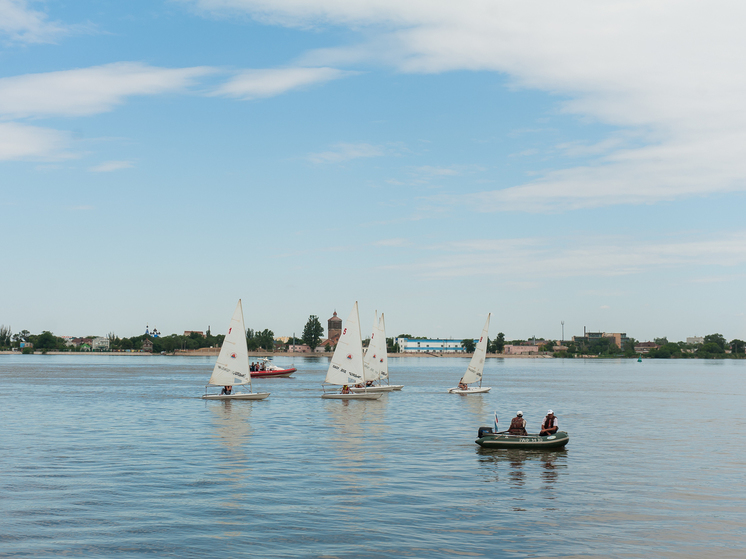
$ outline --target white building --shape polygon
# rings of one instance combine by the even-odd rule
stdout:
[[[464,353],[465,349],[462,346],[460,340],[446,339],[423,339],[401,338],[395,338],[395,343],[399,344],[399,351],[403,353]],[[474,339],[475,346],[479,339]]]
[[[104,337],[97,337],[92,339],[91,346],[93,351],[109,351],[110,347],[110,342],[108,338]]]
[[[701,337],[696,336],[692,337],[687,337],[686,339],[686,343],[689,344],[693,344],[695,345],[704,343],[704,337]]]

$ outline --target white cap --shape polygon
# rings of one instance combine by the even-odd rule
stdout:
[[[523,412],[521,411],[517,411],[517,416],[522,416],[523,414]]]
[[[553,412],[550,408],[547,413],[548,415],[552,415],[553,413]]]

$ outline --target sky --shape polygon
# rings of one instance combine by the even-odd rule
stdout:
[[[388,336],[475,337],[491,312],[491,335],[504,332],[507,339],[560,338],[591,331],[623,332],[641,341],[665,336],[672,340],[718,332],[729,338],[746,338],[746,223],[746,71],[745,5],[741,2],[648,1],[356,0],[0,0],[0,222],[4,251],[0,288],[0,325],[59,335],[140,335],[147,325],[165,334],[194,330],[225,331],[238,298],[242,298],[247,327],[299,336],[309,315],[346,317],[358,300],[364,333],[375,312],[385,312]]]

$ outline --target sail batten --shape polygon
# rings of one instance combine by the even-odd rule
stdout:
[[[490,318],[491,314],[488,314],[487,319],[467,370],[462,379],[462,383],[469,384],[476,382],[481,382],[486,354]]]
[[[246,340],[246,334],[241,300],[239,299],[224,340],[216,363],[207,386],[246,385],[251,385],[251,380],[249,368],[248,350]]]
[[[357,301],[344,325],[324,381],[329,384],[346,385],[362,383],[364,379],[364,370],[362,344],[359,322],[358,304]]]

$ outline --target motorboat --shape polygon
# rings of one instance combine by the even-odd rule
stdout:
[[[484,448],[491,449],[538,449],[542,450],[551,449],[560,449],[565,447],[569,441],[569,433],[562,431],[558,431],[551,435],[530,434],[524,435],[517,435],[511,434],[506,431],[494,432],[492,427],[480,427],[478,431],[478,437],[474,442]]]
[[[261,370],[249,372],[252,378],[288,377],[298,369],[292,366],[289,368],[282,368],[275,365],[267,358],[259,358],[260,368]]]

